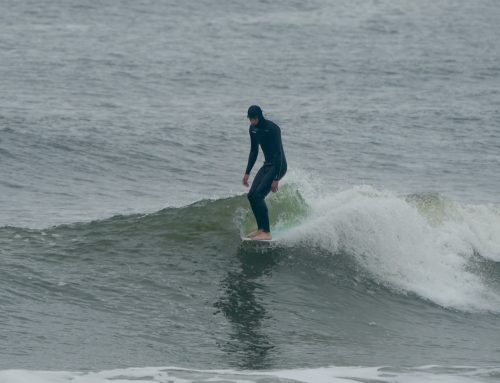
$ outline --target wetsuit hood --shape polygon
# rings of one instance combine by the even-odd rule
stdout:
[[[261,123],[265,121],[262,110],[258,105],[253,105],[249,107],[247,115],[248,118],[258,118],[259,120],[259,124],[257,125],[261,125]]]

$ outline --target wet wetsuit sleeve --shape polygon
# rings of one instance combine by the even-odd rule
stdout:
[[[278,180],[282,170],[283,162],[283,150],[281,136],[281,130],[277,125],[273,131],[273,152],[274,150],[273,162],[275,165],[275,175],[274,180]]]
[[[251,147],[248,159],[248,163],[246,169],[245,174],[249,174],[253,167],[256,161],[258,154],[258,144],[257,139],[255,134],[251,134],[250,129],[249,131],[251,142]]]

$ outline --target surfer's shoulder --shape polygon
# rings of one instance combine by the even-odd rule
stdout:
[[[270,129],[274,131],[280,131],[280,127],[277,124],[270,120],[266,120],[267,124],[267,128]]]
[[[270,127],[274,127],[278,128],[279,127],[274,121],[266,119],[267,126]]]

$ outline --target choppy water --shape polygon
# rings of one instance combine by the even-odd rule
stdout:
[[[115,1],[1,1],[0,11],[0,381],[93,381],[302,381],[465,382],[498,380],[500,361],[500,209],[498,168],[500,164],[500,4],[495,1],[321,1]],[[294,226],[273,246],[241,245],[239,235],[253,227],[244,187],[240,185],[249,149],[246,107],[259,102],[267,116],[281,125],[289,169],[279,193],[269,199],[273,226]]]

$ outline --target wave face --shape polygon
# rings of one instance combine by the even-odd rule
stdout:
[[[201,201],[183,207],[165,209],[153,214],[117,216],[104,220],[56,226],[41,230],[10,227],[0,228],[2,311],[0,325],[7,329],[1,367],[8,368],[18,365],[22,354],[23,368],[107,369],[120,365],[193,365],[205,368],[267,369],[325,365],[385,365],[389,359],[395,365],[493,365],[498,358],[498,321],[500,309],[500,212],[495,205],[467,205],[433,194],[400,196],[368,186],[357,186],[338,191],[323,191],[304,177],[292,175],[268,201],[272,227],[286,229],[282,237],[273,244],[241,243],[240,235],[255,227],[245,195]]]

